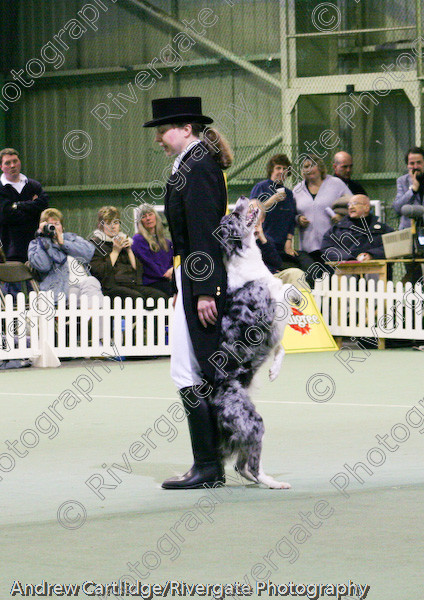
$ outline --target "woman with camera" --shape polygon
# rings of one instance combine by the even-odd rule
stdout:
[[[99,303],[102,307],[103,299],[100,282],[94,277],[90,275],[89,264],[94,252],[94,245],[74,233],[64,231],[63,216],[59,210],[50,208],[43,211],[40,216],[40,224],[36,234],[36,238],[29,243],[28,256],[31,267],[38,271],[41,278],[40,291],[53,290],[56,301],[63,294],[68,300],[69,294],[74,293],[79,298],[83,294],[87,295],[90,299],[95,296],[99,296]]]

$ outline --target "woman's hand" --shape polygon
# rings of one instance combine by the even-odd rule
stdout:
[[[110,257],[111,265],[114,266],[118,258],[123,247],[123,241],[122,237],[118,235],[113,237],[113,247],[111,252],[109,256]]]
[[[121,251],[123,247],[123,242],[122,237],[118,235],[113,237],[113,251],[117,252],[119,254]]]
[[[198,314],[199,319],[204,327],[206,328],[208,324],[214,325],[217,321],[218,313],[214,297],[205,295],[200,295],[198,298],[197,308]]]
[[[41,222],[37,231],[38,233],[42,233],[43,232],[43,228],[48,224],[47,221],[42,221],[44,222]]]
[[[297,252],[293,249],[292,244],[292,239],[287,239],[285,243],[284,249],[285,253],[292,256],[296,256],[297,254]]]
[[[57,227],[56,229],[55,237],[57,241],[57,242],[59,245],[63,245],[64,243],[63,231],[58,231]]]
[[[172,306],[175,310],[175,307],[177,299],[178,294],[176,292],[173,296],[172,302]]]
[[[124,238],[121,237],[121,247],[126,249],[127,251],[131,250],[132,241],[128,237]]]
[[[286,199],[287,195],[284,188],[280,188],[279,191],[278,191],[263,202],[262,203],[263,208],[267,211],[280,201],[284,201]]]
[[[300,215],[298,218],[298,223],[301,228],[306,228],[309,226],[310,222],[304,215]]]
[[[267,243],[267,239],[263,231],[263,229],[261,221],[258,221],[255,227],[255,229],[254,234],[256,239],[259,239],[262,244],[263,244]]]
[[[170,280],[172,279],[173,267],[171,267],[164,273],[163,277],[164,277]]]

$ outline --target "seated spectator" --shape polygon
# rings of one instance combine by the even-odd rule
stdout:
[[[419,205],[423,205],[424,187],[424,149],[420,147],[412,147],[407,152],[405,158],[408,170],[407,174],[403,175],[397,179],[397,195],[393,203],[393,207],[397,214],[401,215],[401,210],[403,206],[408,204]],[[411,222],[409,218],[402,215],[400,221],[399,229],[403,229],[411,226]]]
[[[92,274],[100,280],[103,292],[106,296],[126,298],[130,297],[135,300],[140,297],[145,300],[150,297],[156,300],[161,297],[168,298],[165,293],[152,287],[144,286],[142,281],[143,275],[143,266],[136,258],[132,250],[132,239],[120,230],[120,213],[114,206],[105,206],[98,211],[98,227],[90,239],[95,248],[91,263]]]
[[[286,176],[290,169],[291,165],[289,158],[284,154],[276,154],[270,158],[267,164],[267,179],[257,183],[253,188],[250,195],[251,199],[257,198],[260,202],[265,203],[266,215],[263,227],[264,232],[268,239],[272,239],[278,252],[283,259],[294,266],[298,266],[292,244],[296,222],[296,204],[291,190],[284,187],[284,183]],[[266,201],[272,197],[274,197],[276,201],[270,204]],[[274,196],[278,192],[279,196]]]
[[[370,212],[371,207],[369,198],[365,195],[355,195],[350,200],[348,206],[349,214],[331,228],[324,236],[321,248],[322,252],[327,252],[328,260],[334,260],[347,261],[352,260],[365,261],[373,259],[384,259],[385,257],[382,239],[382,234],[394,231],[391,227],[378,221],[377,217]],[[329,251],[334,248],[334,252]]]
[[[347,186],[352,193],[356,195],[360,194],[365,195],[367,194],[362,185],[358,182],[351,179],[351,176],[353,168],[353,161],[351,155],[344,151],[340,151],[335,154],[333,161],[334,176],[340,178]]]
[[[133,240],[132,249],[134,254],[143,265],[143,284],[160,290],[170,297],[173,295],[172,284],[171,284],[173,269],[173,249],[171,241],[165,238],[162,221],[159,215],[152,205],[145,204],[140,207],[137,217],[137,224],[139,233],[134,235]]]
[[[314,155],[309,155],[303,162],[302,169],[303,181],[295,186],[293,193],[295,199],[298,214],[297,221],[300,231],[300,250],[298,257],[302,268],[307,274],[307,282],[312,287],[314,283],[314,279],[321,276],[322,271],[328,271],[321,256],[321,248],[324,234],[328,231],[332,223],[342,219],[339,215],[331,216],[333,203],[342,196],[347,195],[350,199],[352,195],[346,184],[338,178],[327,175],[326,166],[322,159]]]
[[[40,290],[53,290],[56,301],[63,293],[68,300],[70,294],[75,293],[79,299],[82,294],[88,295],[89,299],[95,296],[99,296],[99,306],[103,305],[103,297],[100,282],[90,274],[89,264],[94,252],[92,244],[74,233],[64,231],[63,216],[59,210],[51,208],[43,211],[40,216],[40,222],[35,239],[30,242],[28,250],[28,256],[31,267],[38,271],[41,277]]]
[[[249,207],[258,206],[260,213],[255,229],[255,233],[256,243],[260,250],[262,255],[262,259],[268,269],[285,283],[290,283],[296,286],[304,287],[302,285],[304,274],[300,269],[285,264],[283,260],[280,256],[272,239],[267,237],[263,229],[263,224],[266,218],[266,214],[262,204],[258,199],[253,199]]]
[[[48,207],[48,197],[38,181],[26,177],[21,171],[21,164],[18,152],[12,148],[6,148],[0,151],[1,169],[3,173],[0,179],[0,236],[4,252],[8,261],[16,261],[25,262],[29,259],[27,252],[30,241],[34,239],[34,235],[39,223],[40,214]]]

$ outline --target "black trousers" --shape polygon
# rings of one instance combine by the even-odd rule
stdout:
[[[306,274],[305,278],[309,286],[313,288],[316,279],[322,279],[325,273],[334,274],[334,269],[330,266],[325,264],[321,251],[317,250],[309,253],[300,250],[297,257],[301,266],[300,267]]]

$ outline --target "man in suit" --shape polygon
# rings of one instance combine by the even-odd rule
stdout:
[[[6,148],[0,151],[0,157],[2,174],[0,178],[0,236],[4,252],[8,261],[18,261],[25,262],[27,258],[28,245],[34,236],[39,224],[40,213],[48,207],[48,197],[38,181],[26,177],[21,171],[21,163],[18,152],[12,148]]]
[[[382,235],[394,231],[391,227],[378,221],[377,217],[369,212],[371,208],[369,197],[359,194],[351,197],[348,204],[348,215],[329,229],[323,238],[321,249],[324,253],[333,248],[338,254],[338,260],[345,261],[355,260],[366,261],[373,259],[385,259]]]
[[[175,308],[171,353],[171,376],[179,390],[187,415],[194,459],[193,467],[184,475],[166,480],[161,486],[166,489],[193,489],[225,482],[224,470],[219,458],[216,422],[208,400],[213,388],[215,369],[211,358],[218,349],[221,322],[226,296],[226,273],[219,241],[220,220],[225,215],[227,203],[226,187],[222,170],[232,162],[228,150],[216,130],[205,130],[205,125],[212,123],[212,119],[202,114],[200,97],[180,97],[152,100],[153,120],[145,123],[144,127],[156,127],[156,140],[168,156],[176,156],[166,192],[165,209],[175,254],[174,262]]]
[[[397,194],[393,206],[394,210],[401,216],[399,229],[409,228],[411,223],[409,218],[401,214],[401,210],[404,205],[423,205],[424,183],[424,148],[415,146],[409,149],[405,156],[405,160],[408,169],[408,173],[402,176],[397,179]]]

